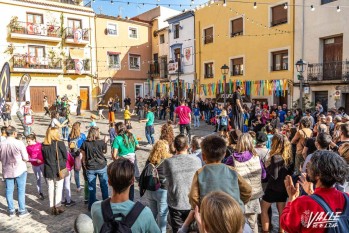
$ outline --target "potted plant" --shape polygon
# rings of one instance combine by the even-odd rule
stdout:
[[[10,21],[9,25],[11,32],[18,33],[22,33],[24,32],[24,28],[21,26],[17,16],[12,16]]]
[[[85,59],[84,64],[84,70],[86,71],[90,71],[90,67],[91,67],[90,63],[90,59]]]

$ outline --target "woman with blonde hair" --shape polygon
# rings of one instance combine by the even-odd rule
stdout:
[[[151,151],[145,167],[140,177],[140,183],[139,181],[141,199],[143,203],[149,207],[152,211],[155,219],[156,219],[161,232],[166,233],[167,219],[168,210],[167,199],[167,189],[165,180],[166,180],[164,172],[163,161],[172,156],[170,155],[167,141],[163,140],[158,140],[154,145]]]
[[[231,156],[227,159],[226,164],[230,166],[234,166],[236,170],[247,182],[252,188],[252,194],[251,198],[249,202],[245,204],[245,216],[251,228],[254,233],[258,233],[257,215],[261,213],[261,209],[259,200],[262,196],[263,192],[261,180],[265,178],[266,174],[263,167],[259,157],[254,148],[253,139],[249,133],[245,133],[240,135],[235,149]]]
[[[61,206],[62,195],[63,185],[64,179],[59,179],[59,171],[66,168],[67,155],[67,151],[64,142],[59,140],[61,136],[59,132],[59,128],[53,127],[49,127],[46,132],[46,135],[42,147],[42,153],[44,161],[44,176],[47,180],[49,201],[51,210],[51,214],[58,215],[64,212],[64,210]]]
[[[232,197],[227,194],[223,192],[211,192],[203,198],[200,207],[200,213],[198,206],[195,209],[195,217],[197,222],[199,226],[200,232],[205,233],[220,233],[224,232],[235,233],[242,233],[244,224],[244,216],[242,211],[238,203]]]
[[[166,140],[169,146],[169,151],[171,154],[175,154],[175,152],[176,152],[173,144],[175,136],[174,135],[174,131],[172,125],[172,121],[170,120],[168,120],[166,124],[162,125],[161,129],[160,140]]]
[[[285,135],[279,134],[274,134],[272,140],[271,149],[269,153],[269,157],[267,163],[267,167],[266,169],[269,176],[264,196],[263,195],[261,205],[262,211],[261,215],[262,227],[262,232],[264,233],[269,232],[269,228],[270,222],[268,214],[268,210],[271,206],[272,203],[276,203],[279,215],[280,216],[285,206],[286,201],[288,196],[284,183],[285,177],[293,173],[293,168],[291,150],[291,145],[289,141]],[[279,228],[279,232],[283,232],[283,230]]]

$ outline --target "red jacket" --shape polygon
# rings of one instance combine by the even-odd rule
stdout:
[[[326,229],[324,225],[322,220],[331,218],[331,216],[325,216],[326,214],[322,207],[316,202],[308,196],[301,196],[292,202],[288,202],[282,213],[280,219],[282,229],[289,233],[325,233]],[[335,212],[343,212],[345,201],[343,193],[339,191],[334,188],[316,188],[314,193],[322,197],[325,201],[331,208]],[[328,225],[332,223],[326,221]],[[332,219],[337,217],[332,216]],[[319,214],[323,214],[322,216]]]

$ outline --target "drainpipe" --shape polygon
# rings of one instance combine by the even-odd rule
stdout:
[[[303,0],[302,5],[302,40],[301,55],[301,59],[304,60],[304,46],[305,40],[304,36],[305,28],[304,24],[305,22],[305,8],[304,3],[305,5],[305,0]],[[300,92],[299,105],[302,110],[303,110],[303,87],[304,77],[302,72],[301,77],[302,75],[300,82],[299,89],[300,87]]]

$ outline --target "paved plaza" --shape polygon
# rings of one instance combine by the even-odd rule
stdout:
[[[72,200],[76,201],[76,205],[71,207],[66,207],[66,211],[62,214],[58,216],[53,216],[49,214],[49,203],[47,193],[47,184],[42,183],[45,197],[43,201],[38,198],[36,187],[36,180],[30,163],[27,163],[28,173],[26,191],[26,204],[28,208],[32,210],[31,215],[24,218],[15,217],[11,218],[7,215],[7,206],[5,196],[5,183],[0,181],[0,232],[15,233],[35,233],[48,232],[53,233],[64,232],[74,232],[73,225],[75,218],[81,213],[87,213],[87,206],[83,201],[83,191],[77,193],[73,177],[71,180]],[[138,123],[137,118],[134,118],[132,131],[140,141],[142,149],[137,151],[137,156],[139,169],[142,170],[149,153],[150,148],[143,147],[147,143],[145,138],[144,127],[145,123]],[[41,115],[35,115],[35,122],[33,127],[33,131],[37,135],[38,141],[42,142],[44,138],[45,132],[50,122],[49,117],[44,117]],[[192,135],[205,136],[210,134],[214,131],[214,126],[209,126],[202,124],[201,128],[193,128]],[[84,132],[89,123],[89,117],[91,113],[86,112],[83,117],[78,117],[72,116],[73,120],[82,122],[81,128]],[[99,120],[96,125],[100,128],[102,136],[108,135],[108,120]],[[159,139],[160,128],[166,121],[155,120],[155,139]],[[111,157],[110,146],[108,146],[108,151],[106,155],[109,164],[111,161]],[[17,128],[21,131],[19,121],[15,115],[13,118]],[[119,113],[116,117],[117,121],[123,119],[123,114]],[[17,193],[15,188],[14,198],[15,200],[15,206],[17,206]],[[101,198],[100,190],[98,185],[97,190],[97,198]],[[179,127],[175,127],[175,135],[179,134]],[[137,199],[139,198],[139,194],[137,190],[135,193]],[[0,173],[3,171],[0,165]],[[81,173],[81,180],[84,180]],[[138,189],[138,185],[134,186]]]

